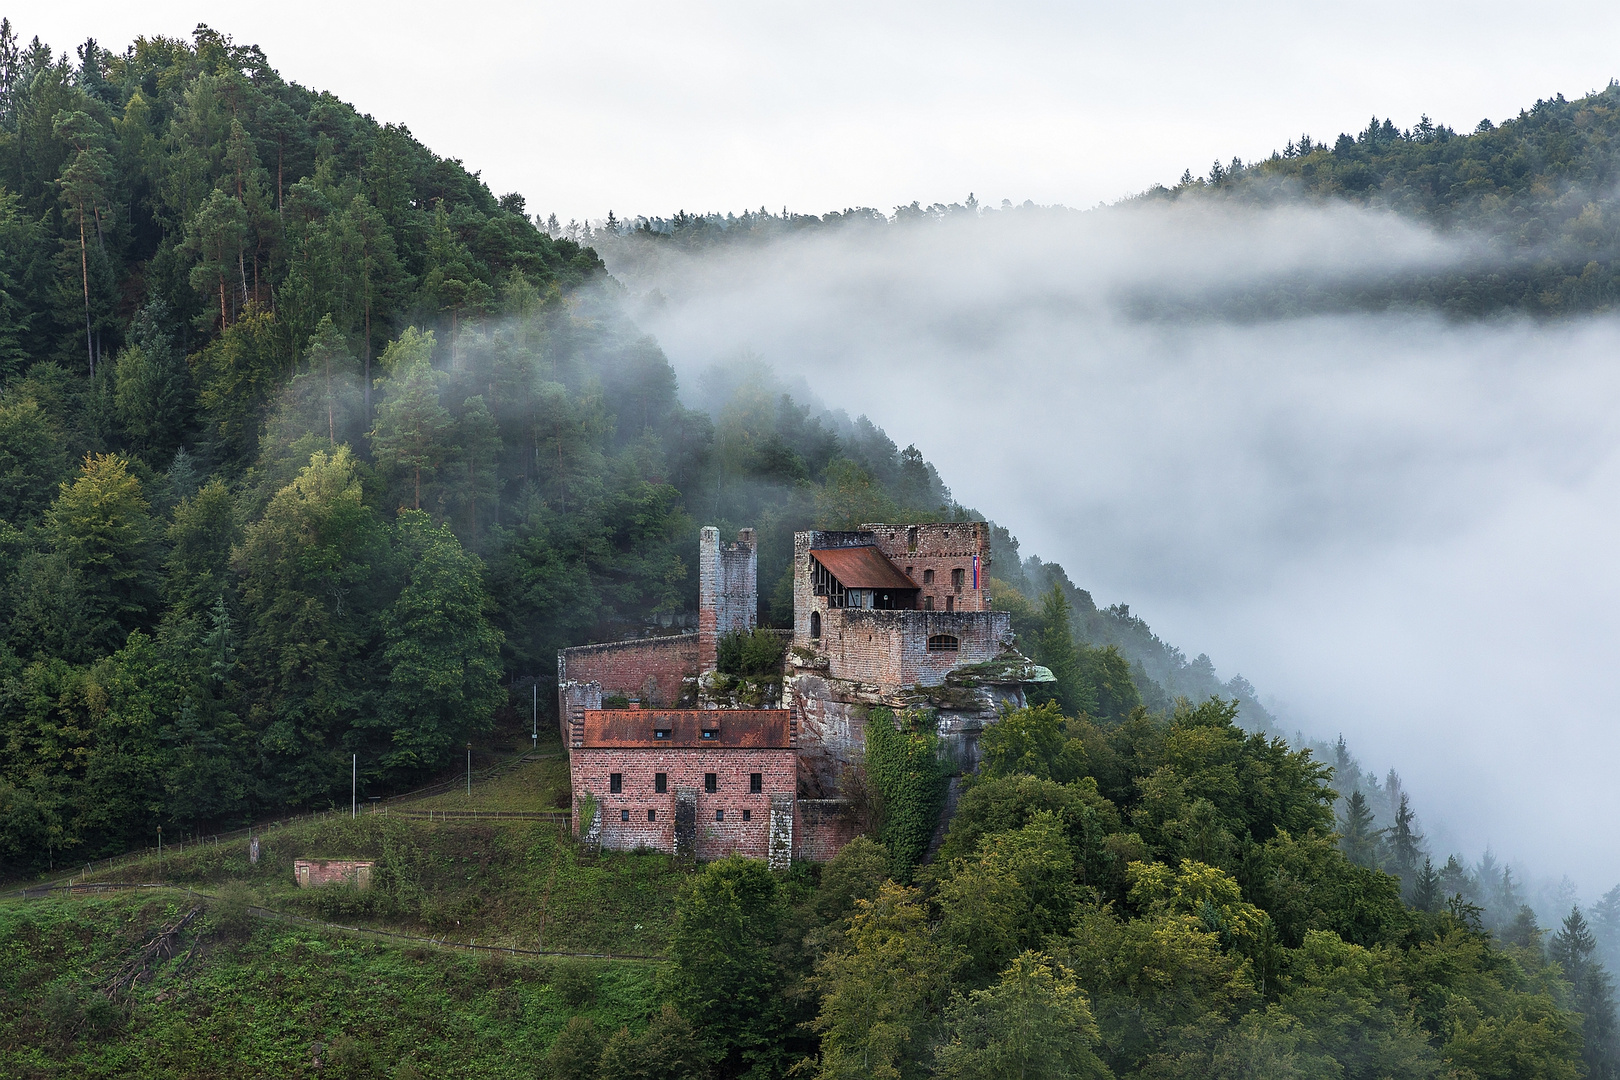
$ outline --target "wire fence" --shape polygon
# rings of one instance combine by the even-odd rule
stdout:
[[[15,886],[0,896],[10,896],[46,883],[63,882],[104,873],[163,855],[182,855],[188,847],[216,846],[296,825],[310,824],[336,816],[347,817],[362,809],[364,813],[434,820],[453,820],[479,818],[501,818],[572,822],[568,811],[466,811],[434,810],[398,811],[394,807],[444,794],[464,786],[488,782],[530,761],[554,759],[566,756],[564,751],[540,753],[527,751],[480,770],[426,786],[374,800],[347,813],[337,807],[265,819],[237,829],[217,833],[197,834],[171,842],[134,849],[113,856],[91,861],[38,878],[33,885]]]

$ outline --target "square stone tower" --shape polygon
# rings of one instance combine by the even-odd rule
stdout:
[[[700,532],[698,656],[700,673],[715,671],[717,664],[718,639],[732,632],[753,630],[757,625],[758,602],[756,533],[752,528],[740,530],[735,544],[722,544],[716,527],[706,526]]]

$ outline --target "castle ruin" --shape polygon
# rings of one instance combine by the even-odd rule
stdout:
[[[1029,687],[1053,677],[1016,651],[1008,614],[990,605],[988,526],[980,521],[927,524],[867,524],[854,531],[804,531],[794,536],[794,622],[783,661],[780,694],[772,701],[741,701],[732,682],[717,672],[719,643],[727,634],[756,628],[758,607],[756,539],[751,528],[726,545],[712,526],[701,531],[698,633],[577,647],[559,653],[559,707],[570,755],[576,830],[584,838],[612,849],[649,848],[706,860],[736,852],[784,866],[793,859],[827,860],[864,827],[857,799],[868,718],[874,710],[927,709],[957,773],[970,772],[978,763],[978,734],[1007,707],[1022,707]]]

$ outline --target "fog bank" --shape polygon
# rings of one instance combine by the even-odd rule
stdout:
[[[1123,601],[1189,655],[1207,651],[1223,677],[1239,672],[1278,701],[1287,722],[1329,739],[1342,731],[1368,766],[1400,770],[1425,820],[1475,857],[1486,845],[1540,874],[1570,873],[1588,901],[1620,880],[1620,840],[1608,826],[1620,801],[1608,774],[1619,749],[1611,659],[1620,652],[1620,575],[1612,556],[1620,529],[1620,321],[1454,323],[1428,313],[1389,313],[1169,321],[1141,318],[1150,301],[1260,292],[1279,283],[1343,290],[1363,279],[1453,267],[1478,269],[1484,256],[1468,241],[1442,237],[1387,215],[1342,209],[1219,213],[1172,207],[1139,207],[1081,214],[1030,212],[797,236],[760,247],[733,246],[640,268],[609,258],[634,297],[658,291],[639,311],[690,387],[710,363],[750,348],[789,378],[802,377],[828,405],[870,415],[902,446],[914,441],[963,501],[1011,528],[1029,552],[1059,563],[1102,604]]]

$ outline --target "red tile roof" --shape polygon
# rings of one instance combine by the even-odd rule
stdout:
[[[783,709],[763,710],[584,710],[583,748],[613,747],[644,748],[676,747],[683,748],[790,748],[792,744],[788,710]],[[667,738],[655,738],[656,731],[668,731]],[[714,732],[713,738],[703,738],[704,731]]]
[[[916,590],[920,587],[899,570],[873,545],[847,548],[812,549],[810,554],[846,588],[893,590]]]

